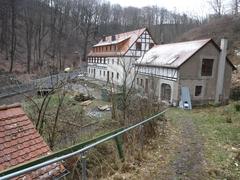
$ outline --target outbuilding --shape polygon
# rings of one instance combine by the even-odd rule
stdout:
[[[221,39],[221,48],[211,39],[202,39],[204,40],[199,40],[175,43],[159,45],[152,48],[142,57],[137,60],[135,64],[135,71],[137,74],[135,81],[135,86],[137,89],[141,89],[146,93],[153,93],[160,100],[176,105],[181,101],[183,87],[188,89],[191,101],[193,105],[199,105],[211,103],[227,103],[229,99],[231,83],[232,71],[236,69],[226,55],[227,51],[227,39]]]

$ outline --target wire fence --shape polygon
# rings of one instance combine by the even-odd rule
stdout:
[[[67,73],[61,73],[54,75],[48,76],[43,78],[32,80],[27,83],[22,84],[12,75],[1,75],[0,78],[0,82],[5,82],[5,85],[2,86],[0,88],[0,98],[4,98],[28,92],[39,89],[51,89],[55,87],[58,83],[66,80],[67,78],[71,80],[77,78],[80,72],[77,70]],[[11,85],[6,85],[7,84],[9,84]]]
[[[26,93],[27,92],[31,91],[35,89],[35,84],[33,83],[30,83],[26,84],[22,84],[12,85],[0,88],[0,98],[3,98],[11,96],[18,94]]]

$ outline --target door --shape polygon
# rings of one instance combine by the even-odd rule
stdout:
[[[95,78],[96,74],[96,69],[94,69],[94,73],[93,77]]]
[[[171,101],[171,86],[168,84],[163,83],[161,86],[161,100],[169,102]]]

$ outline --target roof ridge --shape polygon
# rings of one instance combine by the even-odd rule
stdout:
[[[141,28],[133,30],[122,32],[116,34],[108,35],[105,37],[110,37],[114,35],[116,36],[117,35],[125,34],[130,33],[134,33],[132,32],[139,31],[144,29],[148,29],[146,27],[142,27],[144,28]]]
[[[12,108],[21,107],[21,104],[19,103],[13,103],[15,104],[5,105],[5,104],[1,106],[0,105],[0,110],[6,110]]]
[[[156,47],[168,45],[177,44],[187,43],[201,41],[205,41],[207,42],[213,39],[211,38],[207,38],[205,39],[193,40],[187,41],[173,42],[174,43],[160,44],[153,47]]]

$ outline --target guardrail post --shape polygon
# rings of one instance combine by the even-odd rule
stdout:
[[[87,165],[86,158],[86,152],[84,152],[81,154],[82,168],[82,180],[87,180],[87,170],[86,163]]]
[[[124,160],[124,155],[122,147],[122,139],[120,139],[120,136],[117,136],[114,138],[115,140],[118,152],[119,157],[123,163]]]

